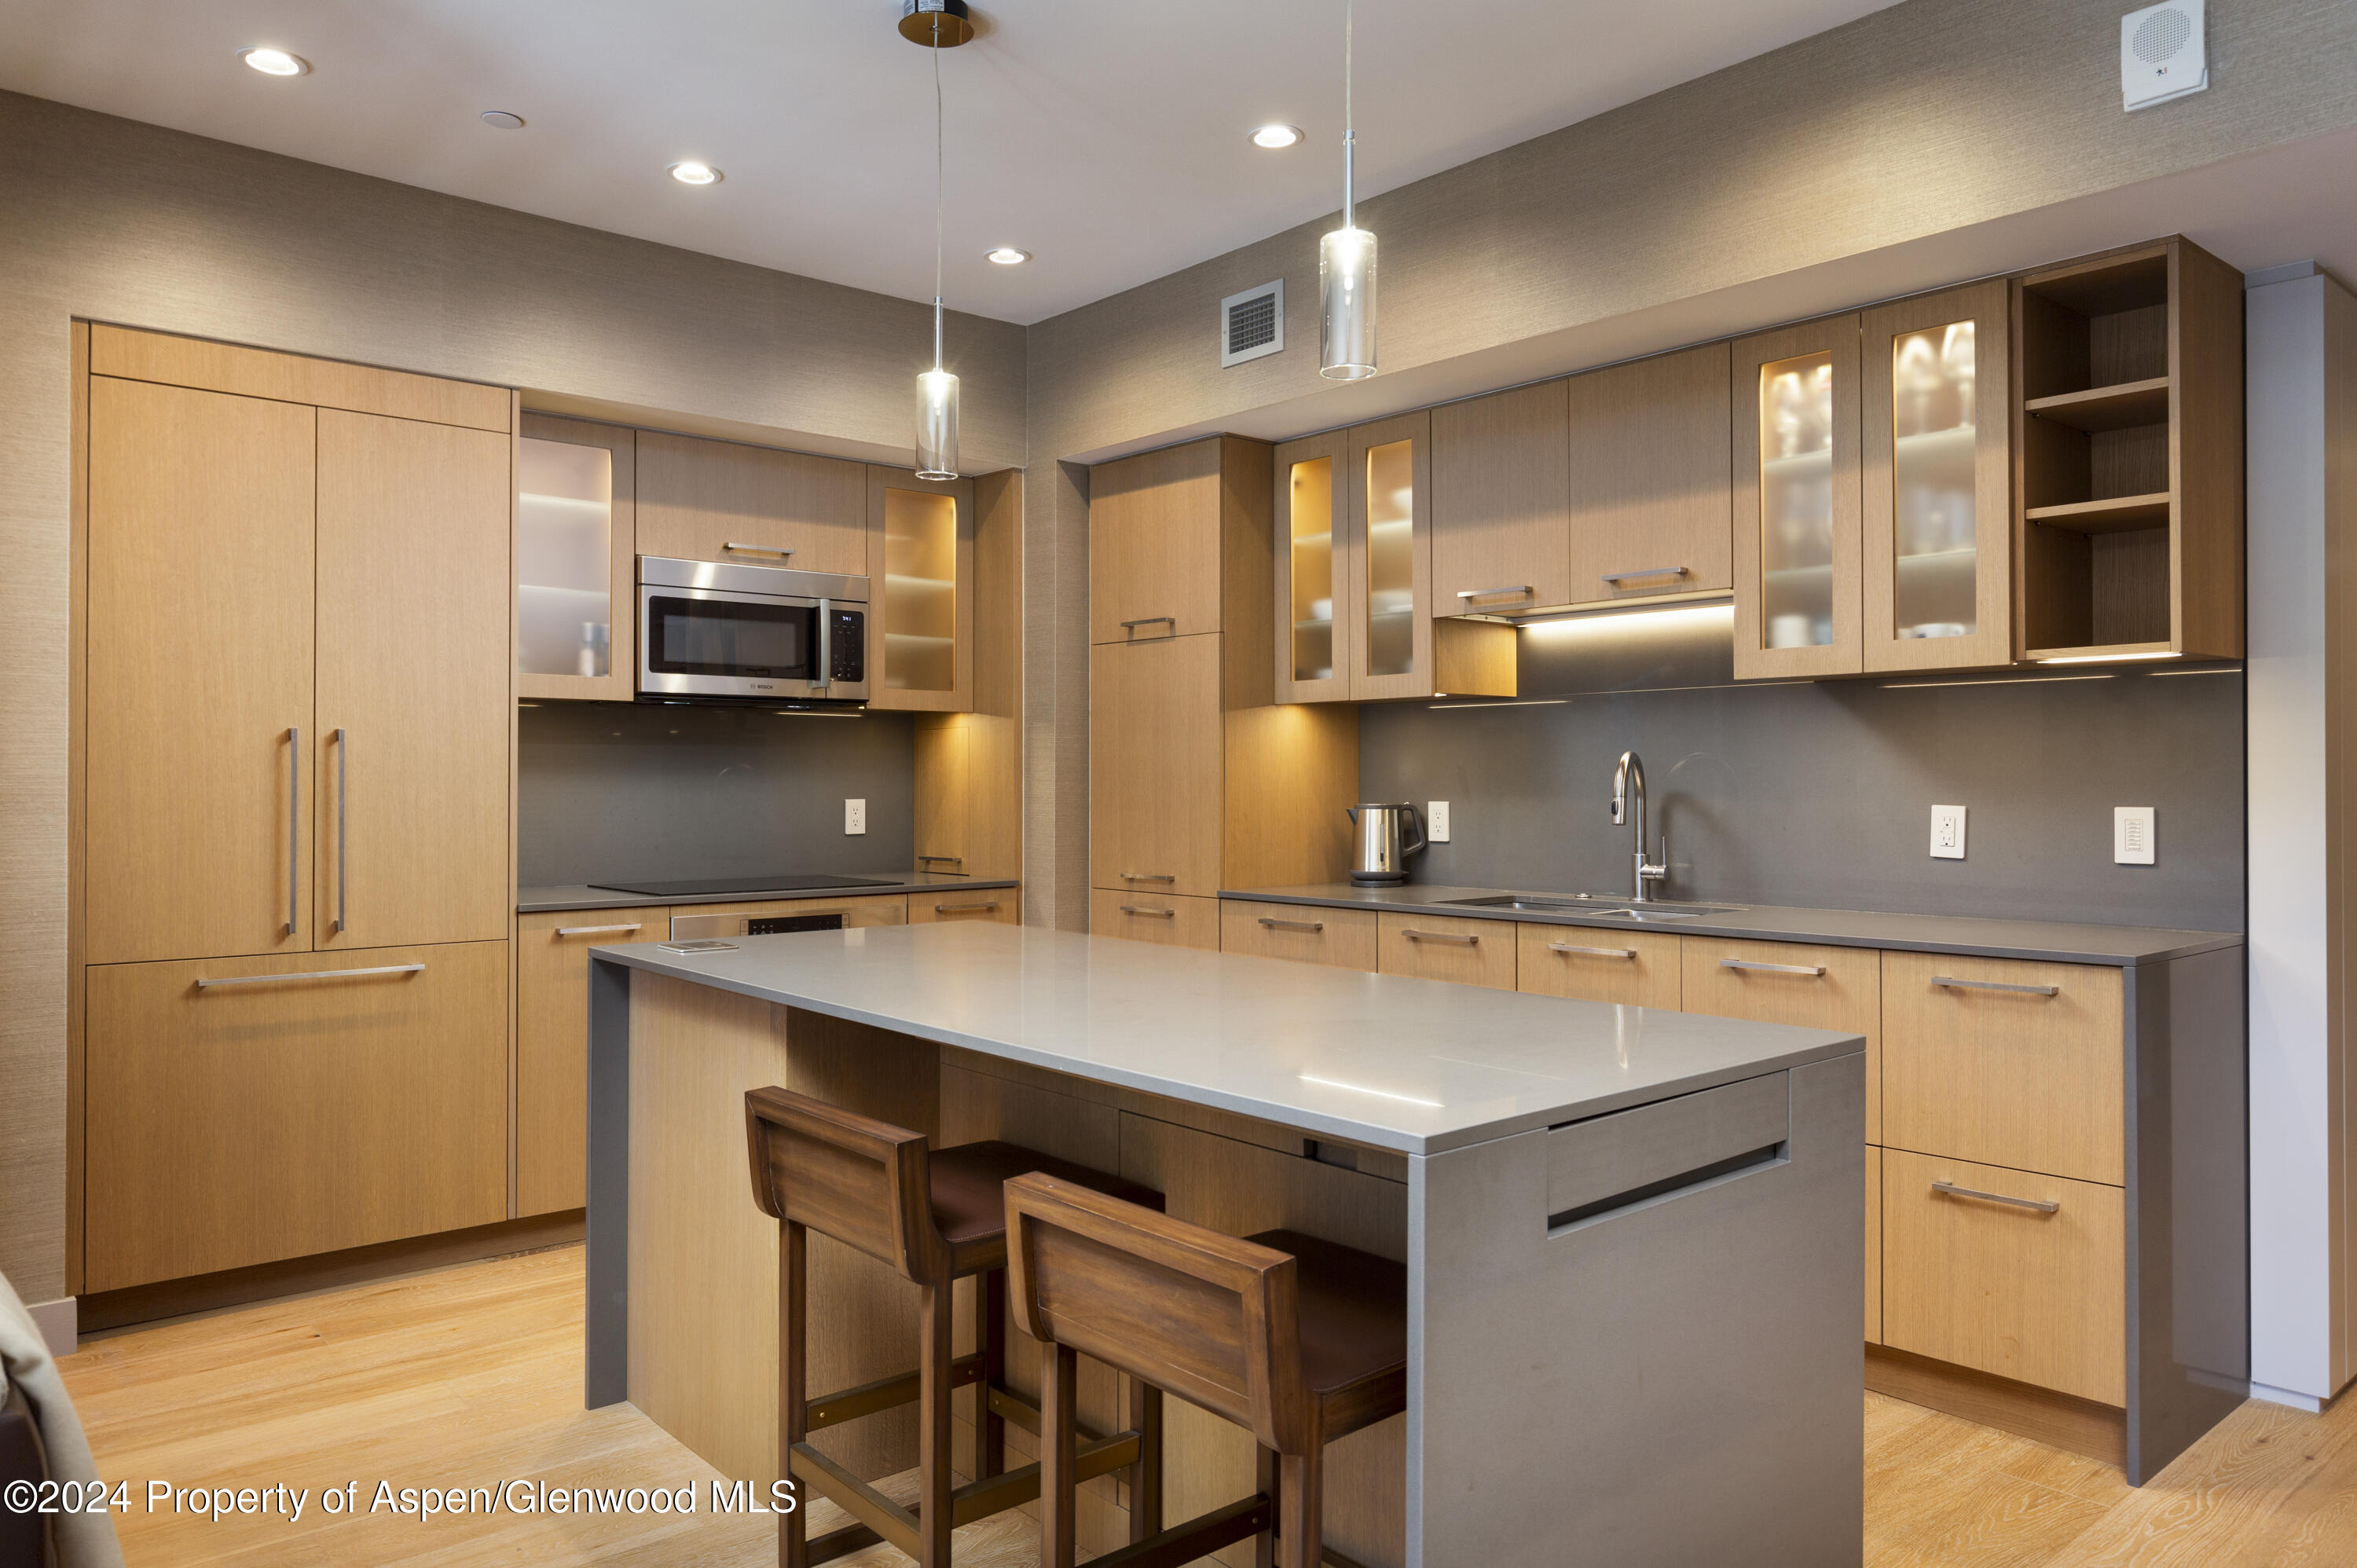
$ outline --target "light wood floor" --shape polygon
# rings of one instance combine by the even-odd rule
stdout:
[[[62,1365],[106,1477],[190,1487],[307,1487],[313,1498],[299,1522],[261,1516],[217,1522],[167,1511],[117,1518],[130,1564],[382,1564],[593,1563],[765,1568],[775,1560],[771,1520],[709,1514],[710,1468],[626,1405],[591,1412],[580,1408],[582,1254],[577,1246],[230,1313],[99,1340]],[[2107,1466],[1880,1396],[1865,1395],[1867,1563],[1881,1568],[1964,1564],[2011,1568],[2204,1568],[2357,1563],[2357,1400],[2318,1418],[2253,1402],[2141,1491]],[[401,1487],[478,1487],[517,1477],[576,1487],[695,1486],[699,1511],[692,1517],[333,1517],[320,1511],[319,1493],[357,1479],[363,1510],[379,1478]],[[1028,1520],[1010,1514],[959,1532],[960,1568],[1030,1568],[1037,1541]],[[906,1563],[881,1546],[842,1561],[864,1568]]]

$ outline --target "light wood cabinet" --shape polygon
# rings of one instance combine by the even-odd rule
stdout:
[[[1020,890],[1012,888],[961,890],[942,886],[928,892],[909,895],[907,918],[909,924],[978,921],[1021,925]]]
[[[312,408],[187,388],[94,377],[90,381],[88,538],[85,944],[91,962],[306,950],[310,947],[313,832],[314,504],[317,412]]]
[[[1680,938],[1666,933],[1607,930],[1523,922],[1517,926],[1517,989],[1527,993],[1620,1004],[1679,1010],[1682,988]]]
[[[1735,617],[1734,673],[1738,679],[1799,678],[1858,673],[1863,667],[1861,635],[1862,500],[1858,316],[1850,313],[1737,339],[1731,346],[1731,402],[1734,413],[1733,533]]]
[[[2119,1188],[1892,1149],[1883,1151],[1883,1340],[1890,1347],[2115,1406],[2126,1402],[2125,1193]]]
[[[1869,1144],[1865,1148],[1864,1317],[1864,1341],[1870,1345],[1883,1342],[1882,1312],[1883,1273],[1882,1257],[1882,1149]]]
[[[1733,583],[1729,530],[1731,474],[1730,347],[1723,341],[1587,372],[1567,380],[1569,601],[1577,604],[1726,592]]]
[[[635,433],[627,427],[527,413],[520,420],[516,461],[517,693],[526,698],[630,702],[635,695]]]
[[[921,480],[901,470],[870,465],[867,470],[869,531],[866,571],[870,585],[867,651],[871,708],[942,712],[969,711],[974,706],[974,480]]]
[[[1274,600],[1276,619],[1275,701],[1281,703],[1345,701],[1351,696],[1354,619],[1347,611],[1349,591],[1347,539],[1349,433],[1338,430],[1279,445],[1274,454],[1275,535]]]
[[[1225,900],[1220,904],[1222,951],[1312,962],[1372,972],[1377,970],[1377,912],[1285,904]]]
[[[1212,896],[1221,886],[1222,784],[1222,636],[1211,634],[1097,646],[1091,652],[1092,884],[1101,887],[1196,896]]]
[[[867,475],[863,464],[755,446],[642,430],[636,435],[637,549],[643,554],[855,575],[867,573]]]
[[[1568,604],[1576,596],[1570,564],[1574,552],[1568,502],[1574,486],[1569,465],[1567,383],[1558,379],[1436,407],[1431,412],[1432,613],[1445,616],[1470,612],[1501,613]]]
[[[1222,630],[1224,537],[1232,510],[1222,493],[1226,473],[1249,447],[1230,438],[1211,438],[1100,465],[1090,472],[1090,624],[1092,643],[1101,644],[1211,633]]]
[[[494,433],[326,409],[318,414],[316,721],[312,736],[317,882],[313,897],[316,949],[502,940],[511,918],[508,789],[510,727],[509,441]]]
[[[920,871],[966,874],[970,849],[972,771],[971,739],[967,727],[949,716],[927,715],[916,720],[913,739],[914,819],[916,823],[915,861]]]
[[[514,1122],[516,1215],[522,1217],[581,1208],[586,1202],[588,952],[592,947],[666,940],[669,908],[662,907],[523,914],[516,917],[516,1105]]]
[[[1092,933],[1212,951],[1220,950],[1220,901],[1212,897],[1179,897],[1099,888],[1091,891],[1090,927]]]
[[[1516,989],[1517,961],[1515,927],[1510,922],[1387,910],[1379,912],[1378,946],[1380,972],[1512,990]]]
[[[1442,612],[1434,594],[1431,492],[1431,413],[1420,411],[1351,427],[1348,434],[1348,503],[1345,517],[1345,596],[1336,613],[1348,618],[1348,696],[1356,701],[1455,695],[1513,696],[1516,688],[1515,634],[1512,627],[1486,622],[1433,618]]]
[[[1700,937],[1682,937],[1683,1011],[1856,1033],[1866,1038],[1866,1143],[1882,1144],[1881,956],[1878,950]]]
[[[494,1222],[506,1217],[507,944],[494,941],[318,954],[91,967],[88,972],[86,1289],[98,1292]]]

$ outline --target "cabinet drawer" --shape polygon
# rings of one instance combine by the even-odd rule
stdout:
[[[1091,933],[1213,951],[1220,948],[1220,901],[1214,898],[1129,893],[1096,888],[1091,896]]]
[[[1007,888],[959,892],[944,889],[908,896],[908,919],[910,924],[927,923],[989,921],[1015,925],[1021,924],[1020,890]]]
[[[1679,1009],[1682,991],[1679,938],[1674,935],[1524,923],[1517,926],[1517,989],[1527,993],[1630,1005]]]
[[[771,918],[841,913],[845,929],[907,924],[909,914],[908,897],[902,894],[831,898],[814,898],[673,906],[669,912],[673,921],[694,920],[702,923],[693,926],[673,925],[667,934],[659,930],[642,940],[654,940],[730,937],[744,934],[745,922]]]
[[[2119,1188],[1889,1149],[1883,1150],[1883,1337],[1892,1347],[2115,1406],[2125,1403],[2125,1193]]]
[[[1221,902],[1221,948],[1223,951],[1314,962],[1372,972],[1377,969],[1377,916],[1375,911],[1339,909],[1274,903]]]
[[[586,1203],[587,972],[590,948],[666,940],[669,908],[630,908],[527,914],[517,916],[516,1143],[515,1164],[516,1208],[519,1217],[578,1208]]]
[[[1894,1146],[2112,1185],[2125,1184],[2124,1036],[2122,972],[2112,968],[1952,957],[1893,951],[1883,954],[1885,1142]]]
[[[1885,1143],[1881,1126],[1880,952],[1872,949],[1688,937],[1682,939],[1683,981],[1682,1009],[1693,1013],[1857,1033],[1865,1038],[1867,1083],[1866,1142]]]
[[[1516,984],[1515,928],[1509,922],[1384,911],[1379,917],[1379,969],[1383,972],[1512,990]]]

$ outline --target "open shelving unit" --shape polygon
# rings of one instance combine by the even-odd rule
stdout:
[[[2015,290],[2017,616],[2021,658],[2032,661],[2187,657],[2233,658],[2243,655],[2243,379],[2241,276],[2198,247],[2176,238],[2024,275]]]

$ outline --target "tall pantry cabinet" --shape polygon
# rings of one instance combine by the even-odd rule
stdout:
[[[511,717],[511,397],[506,391],[99,326],[88,328],[75,915],[80,1036],[80,1292],[89,1294],[492,1222],[507,1217],[509,789]]]

